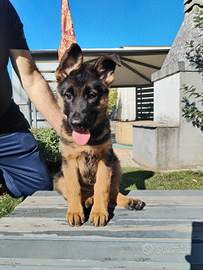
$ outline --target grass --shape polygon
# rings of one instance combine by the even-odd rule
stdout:
[[[9,215],[22,200],[22,198],[15,199],[8,195],[1,185],[0,186],[0,218],[5,216]]]
[[[120,185],[120,190],[199,190],[203,189],[203,172],[199,171],[196,172],[192,171],[182,171],[176,172],[164,173],[149,171],[141,169],[126,167],[127,168],[123,168],[123,172],[122,179]],[[22,200],[22,198],[16,199],[11,198],[0,185],[0,218],[7,215],[12,212],[15,208]]]

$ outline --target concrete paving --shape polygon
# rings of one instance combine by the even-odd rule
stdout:
[[[112,137],[113,149],[115,153],[116,154],[120,161],[121,167],[133,167],[140,168],[140,167],[133,159],[133,153],[132,146],[120,145],[116,142],[115,137],[115,133],[116,121],[111,121],[111,131]]]
[[[121,167],[133,167],[140,168],[140,167],[133,159],[133,153],[132,148],[125,148],[119,147],[121,148],[117,147],[113,147],[113,149],[115,153],[119,159],[120,161]]]

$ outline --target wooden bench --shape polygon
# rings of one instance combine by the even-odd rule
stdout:
[[[98,228],[92,226],[88,221],[82,227],[69,227],[66,221],[65,216],[67,209],[66,201],[56,192],[38,192],[21,203],[10,216],[0,219],[0,269],[34,270],[57,269],[152,269],[203,269],[203,190],[185,191],[156,191],[141,190],[137,191],[130,191],[128,195],[137,197],[147,203],[143,211],[130,211],[110,205],[109,210],[111,219],[106,227]]]

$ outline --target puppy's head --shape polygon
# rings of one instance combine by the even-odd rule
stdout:
[[[71,130],[73,138],[77,144],[82,145],[87,143],[91,135],[91,130],[98,118],[106,114],[108,102],[108,88],[113,81],[116,64],[120,66],[120,61],[118,55],[106,55],[101,57],[93,64],[87,64],[83,63],[83,56],[81,48],[76,44],[72,44],[68,50],[67,50],[62,58],[59,66],[55,73],[58,84],[58,94],[59,105],[67,117],[67,124]]]

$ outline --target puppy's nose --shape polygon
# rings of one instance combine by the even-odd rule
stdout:
[[[71,124],[75,130],[79,130],[83,129],[84,123],[83,119],[77,117],[73,117],[71,123]]]

